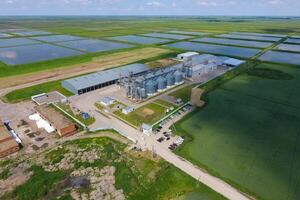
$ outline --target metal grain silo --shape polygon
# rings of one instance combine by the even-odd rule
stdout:
[[[160,76],[165,72],[162,70],[157,70],[155,73],[156,78],[157,77]]]
[[[193,75],[193,70],[190,66],[188,69],[187,67],[187,74],[186,72],[187,76],[187,77],[191,78]]]
[[[149,95],[155,94],[157,90],[157,83],[155,81],[151,80],[149,80],[146,84],[146,93]]]
[[[157,81],[156,79],[158,86],[158,90],[162,90],[166,89],[167,85],[167,81],[166,78],[162,77],[164,76],[159,76],[161,77],[158,77]]]
[[[144,88],[140,88],[140,97],[143,99],[147,98],[146,89]]]
[[[175,84],[177,84],[182,82],[182,76],[183,76],[181,72],[180,71],[176,71],[174,74],[175,78]]]
[[[170,74],[167,74],[166,78],[167,82],[167,86],[169,87],[174,85],[175,83],[175,78],[173,74],[172,73],[168,73]]]
[[[145,77],[145,80],[151,79],[155,76],[153,72],[148,73]]]

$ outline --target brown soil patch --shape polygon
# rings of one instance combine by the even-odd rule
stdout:
[[[203,90],[199,88],[194,88],[194,90],[193,88],[191,92],[191,96],[190,100],[192,105],[197,107],[201,107],[206,103],[202,100],[201,100],[203,93],[204,95],[204,90]]]
[[[149,117],[147,116],[152,116],[154,113],[154,111],[148,108],[144,108],[141,112],[138,113],[138,115],[144,118]]]
[[[168,58],[166,59],[161,59],[159,60],[146,63],[149,67],[153,68],[157,68],[166,67],[172,65],[174,65],[179,63],[181,62],[173,59],[168,59]]]
[[[6,88],[13,87],[25,84],[31,84],[26,86],[34,85],[39,84],[45,82],[63,79],[70,77],[75,76],[82,74],[89,73],[105,69],[119,66],[124,65],[144,59],[146,59],[158,56],[162,54],[170,53],[172,51],[166,49],[150,47],[144,48],[131,50],[124,52],[112,53],[112,54],[95,57],[92,61],[85,63],[51,69],[39,72],[30,73],[2,78],[0,78],[0,89]]]

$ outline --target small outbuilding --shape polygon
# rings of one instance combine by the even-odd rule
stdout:
[[[223,60],[223,64],[224,64],[231,67],[237,67],[244,63],[245,63],[245,61],[237,59],[231,58],[228,59],[224,61]]]
[[[177,55],[177,59],[184,61],[188,61],[189,60],[193,57],[199,55],[199,53],[195,52],[187,52],[185,53],[184,53]]]
[[[152,128],[153,127],[147,124],[142,124],[142,128],[141,126],[142,131],[145,135],[150,136],[151,135],[153,130]]]
[[[67,97],[56,91],[52,91],[54,92],[44,93],[43,93],[36,95],[35,95],[31,97],[32,101],[36,103],[38,105],[48,104],[57,103],[66,103],[67,101]]]
[[[110,97],[105,97],[101,99],[100,102],[102,105],[107,106],[111,105],[115,103],[115,100]]]
[[[130,106],[123,108],[122,111],[123,114],[127,115],[135,110],[134,109],[134,108]]]

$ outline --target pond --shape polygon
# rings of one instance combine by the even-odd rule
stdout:
[[[300,52],[300,45],[288,44],[281,44],[277,46],[276,49],[287,51],[291,51]]]
[[[174,34],[158,33],[149,33],[147,34],[143,34],[143,36],[153,37],[162,38],[171,39],[180,40],[187,39],[191,38],[191,36],[179,35]]]
[[[109,41],[92,39],[85,39],[87,40],[70,41],[66,42],[62,42],[58,43],[60,45],[71,48],[76,49],[83,51],[90,52],[100,52],[114,50],[120,49],[133,47],[132,45],[119,43]]]
[[[286,43],[293,43],[300,44],[300,38],[290,38],[284,41]]]
[[[276,42],[280,40],[282,38],[276,37],[267,37],[261,36],[245,35],[229,34],[220,34],[222,35],[217,35],[217,37],[229,38],[236,39],[252,40],[265,41],[269,41]]]
[[[268,37],[286,37],[286,35],[280,34],[273,34],[261,33],[245,32],[231,32],[230,34],[245,35],[261,36]]]
[[[52,35],[50,36],[42,36],[32,37],[32,39],[38,40],[46,42],[58,42],[69,41],[76,40],[87,39],[85,38],[69,35]]]
[[[166,33],[176,34],[191,35],[196,36],[200,36],[207,35],[210,33],[198,32],[186,31],[182,31],[172,30],[174,31],[169,31]]]
[[[175,43],[166,45],[166,46],[170,47],[183,49],[191,51],[197,51],[210,53],[217,54],[232,56],[249,58],[259,53],[261,51],[257,49],[245,48],[241,47],[225,46],[209,44],[205,44],[189,42],[177,42],[179,43]]]
[[[122,36],[112,37],[109,39],[115,40],[128,42],[132,43],[143,44],[157,44],[170,42],[172,40],[165,39],[155,38],[139,36],[131,35],[125,35],[127,36]]]
[[[275,51],[268,51],[268,52],[262,55],[259,59],[259,60],[273,62],[280,63],[284,63],[296,65],[300,65],[300,54],[294,53],[283,52]]]
[[[7,39],[0,39],[0,47],[6,47],[13,46],[26,45],[40,43],[37,41],[32,40],[25,38],[11,38]]]
[[[219,44],[234,45],[243,46],[252,47],[261,48],[265,48],[273,44],[274,43],[266,42],[251,41],[241,40],[230,39],[214,38],[198,38],[191,41],[201,42],[214,43]]]
[[[0,48],[0,60],[6,64],[9,65],[13,65],[24,64],[42,61],[66,57],[78,55],[82,55],[82,52],[77,51],[70,49],[52,45],[46,44],[35,44],[37,45],[32,45],[13,47],[4,48]]]
[[[47,35],[51,34],[51,33],[43,31],[20,31],[12,33],[19,36],[27,36],[42,35]]]

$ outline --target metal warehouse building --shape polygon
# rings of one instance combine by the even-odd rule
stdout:
[[[127,76],[131,74],[136,75],[143,73],[149,70],[147,66],[143,64],[136,63],[134,64],[128,65],[112,69],[106,70],[91,74],[74,78],[62,81],[61,85],[66,89],[71,92],[78,95],[82,94],[111,85],[116,83],[120,77],[125,76]]]

